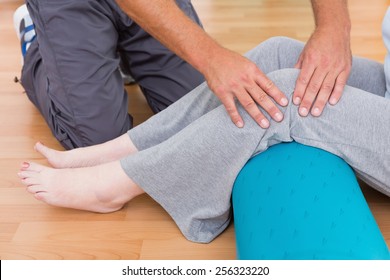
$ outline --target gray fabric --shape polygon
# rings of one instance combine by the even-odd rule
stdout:
[[[340,102],[335,106],[327,106],[320,118],[309,117],[303,118],[298,115],[296,106],[291,104],[286,108],[281,108],[285,115],[283,123],[271,122],[271,127],[265,130],[258,126],[239,105],[239,110],[245,120],[245,128],[239,129],[233,125],[223,106],[218,103],[206,86],[202,85],[167,109],[128,133],[137,146],[147,141],[138,137],[149,133],[140,133],[168,123],[165,133],[159,134],[159,138],[148,142],[149,147],[144,146],[142,151],[122,159],[121,164],[126,173],[150,195],[168,211],[186,238],[196,242],[210,242],[224,230],[230,221],[231,209],[230,201],[232,186],[239,171],[250,158],[277,143],[295,141],[329,151],[338,155],[348,162],[359,176],[383,193],[390,196],[390,152],[389,148],[390,130],[388,126],[390,119],[390,100],[383,98],[385,87],[382,65],[365,60],[354,60],[354,69],[349,83],[363,86],[377,95],[347,86]],[[297,69],[285,69],[270,73],[269,76],[282,91],[291,98],[298,73]],[[272,56],[260,52],[262,45],[249,53],[254,62],[261,63],[263,54],[269,61],[273,57],[279,57],[279,68],[284,66],[280,58],[287,53],[279,48],[280,55]],[[278,42],[280,38],[266,43]]]
[[[27,0],[27,6],[36,28],[37,38],[30,47],[25,57],[21,80],[29,98],[41,112],[55,136],[66,149],[100,143],[114,138],[124,133],[132,127],[132,120],[128,113],[128,102],[122,79],[118,69],[120,52],[126,58],[132,74],[140,86],[154,112],[161,111],[205,80],[200,73],[164,47],[142,29],[121,11],[114,0],[68,0],[64,1],[48,0]],[[177,0],[178,4],[189,17],[199,24],[200,22],[189,0]]]
[[[215,108],[221,104],[217,97],[210,91],[205,83],[204,83],[183,98],[184,100],[176,104],[171,105],[170,109],[163,112],[159,113],[158,117],[154,116],[140,126],[134,128],[131,132],[131,137],[137,148],[141,150],[154,146],[164,141],[204,114]],[[245,55],[256,63],[261,70],[265,73],[269,73],[276,70],[287,68],[293,68],[304,46],[304,43],[285,37],[275,37],[265,41],[252,50]],[[385,92],[385,77],[383,64],[370,60],[364,58],[354,57],[352,70],[348,81],[348,85],[373,93],[380,96],[384,96]]]

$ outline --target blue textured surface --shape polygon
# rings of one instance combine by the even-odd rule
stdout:
[[[336,260],[351,259],[390,259],[389,250],[361,191],[353,171],[342,159],[325,151],[303,145],[293,142],[280,144],[272,147],[265,152],[252,158],[244,167],[237,178],[233,190],[233,205],[238,259],[332,259]]]

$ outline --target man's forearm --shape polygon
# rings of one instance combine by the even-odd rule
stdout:
[[[340,31],[349,35],[351,27],[350,19],[348,9],[347,0],[311,0],[314,14],[316,27],[317,29],[330,28],[336,32]]]
[[[173,0],[155,0],[151,1],[146,5],[144,0],[117,0],[117,2],[124,12],[128,14],[131,18],[145,30],[168,48],[174,52],[193,66],[204,75],[207,70],[207,64],[214,55],[224,49],[214,40],[199,26],[183,13]]]

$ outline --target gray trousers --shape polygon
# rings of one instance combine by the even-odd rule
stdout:
[[[385,82],[382,65],[365,59],[355,58],[351,75],[341,101],[335,106],[327,105],[321,117],[300,117],[291,100],[299,70],[290,68],[294,65],[303,47],[302,43],[286,38],[273,38],[263,43],[248,53],[248,57],[260,67],[290,99],[289,107],[281,108],[285,117],[281,124],[271,120],[271,127],[265,130],[259,127],[243,109],[240,105],[239,110],[245,121],[244,128],[239,129],[231,121],[225,109],[204,83],[170,107],[128,132],[129,136],[140,151],[121,160],[124,171],[171,215],[186,238],[196,242],[210,242],[226,228],[231,218],[231,192],[236,176],[250,158],[277,143],[295,141],[326,150],[343,158],[363,180],[386,195],[390,195],[390,100],[384,98],[385,90]]]
[[[114,0],[27,0],[27,6],[35,26],[37,38],[30,47],[25,57],[21,81],[29,98],[41,112],[53,133],[63,146],[68,149],[101,143],[123,134],[132,127],[132,119],[128,112],[128,99],[118,67],[121,57],[129,68],[133,77],[141,88],[152,110],[158,113],[203,82],[204,78],[200,73],[163,46],[137,25],[119,8]],[[190,0],[177,0],[177,4],[192,19],[200,25],[201,24]]]

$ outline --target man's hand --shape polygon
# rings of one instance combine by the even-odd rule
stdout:
[[[301,116],[306,116],[310,113],[314,116],[320,116],[327,102],[334,105],[339,101],[349,76],[352,64],[352,57],[350,47],[350,23],[347,6],[347,1],[343,0],[312,0],[313,9],[316,22],[316,29],[308,41],[295,66],[301,69],[293,96],[293,103],[299,105],[299,112]]]
[[[274,102],[275,101],[282,106],[286,106],[288,101],[284,94],[258,69],[256,65],[244,57],[221,46],[213,39],[199,26],[190,19],[179,9],[174,0],[154,0],[152,5],[148,5],[142,0],[116,0],[122,9],[135,21],[148,32],[168,48],[185,60],[205,76],[209,86],[226,108],[233,122],[240,128],[245,125],[237,110],[235,100],[236,98],[261,127],[265,128],[269,127],[269,121],[259,109],[258,104],[274,119],[279,122],[283,119],[283,115]]]
[[[341,36],[338,37],[333,34],[326,31],[316,31],[311,37],[299,58],[295,67],[301,69],[297,82],[293,98],[293,104],[300,105],[299,112],[301,116],[306,116],[310,111],[313,116],[320,116],[327,102],[333,105],[337,103],[341,97],[344,87],[345,86],[351,70],[352,58],[349,42],[349,38],[345,38]]]
[[[209,64],[209,68],[205,75],[207,81],[210,88],[222,102],[235,125],[239,127],[243,127],[244,123],[237,109],[235,101],[237,99],[253,119],[263,128],[269,128],[269,121],[259,109],[257,105],[260,105],[274,120],[279,122],[283,120],[283,114],[276,105],[274,101],[282,106],[286,106],[289,102],[285,96],[273,83],[254,63],[239,54],[222,48],[212,59]]]

